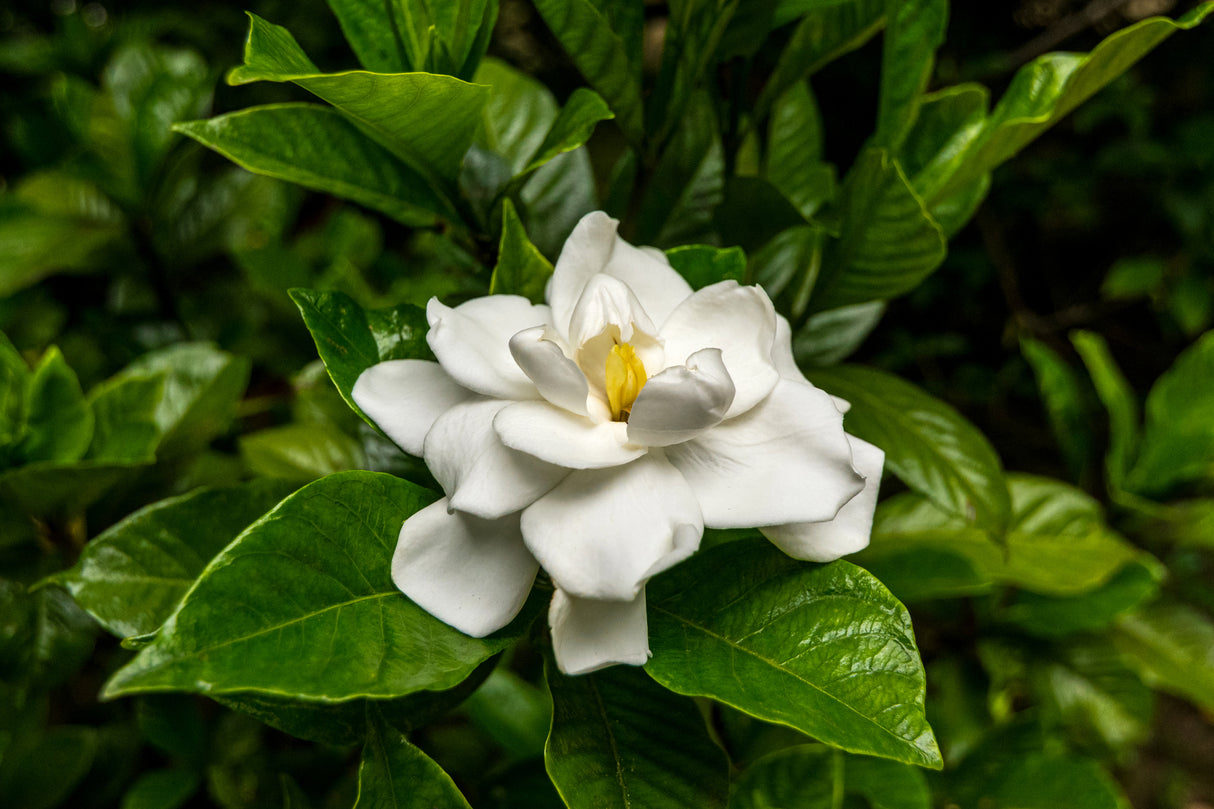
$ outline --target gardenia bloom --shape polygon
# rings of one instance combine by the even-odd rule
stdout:
[[[657,249],[632,247],[616,235],[617,222],[600,212],[583,217],[563,248],[547,290],[547,306],[506,294],[477,298],[452,308],[430,299],[428,342],[438,361],[393,360],[370,367],[356,380],[353,401],[407,452],[422,456],[447,495],[404,522],[392,564],[393,580],[407,596],[441,620],[472,636],[485,636],[506,625],[519,611],[542,564],[555,586],[549,617],[557,665],[568,674],[584,673],[616,663],[643,664],[649,657],[644,586],[650,578],[696,552],[704,528],[756,527],[783,551],[801,560],[830,561],[867,545],[884,457],[881,450],[843,432],[842,402],[809,384],[792,361],[789,327],[761,288],[724,281],[694,292]]]

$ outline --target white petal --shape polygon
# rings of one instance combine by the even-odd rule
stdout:
[[[734,386],[722,361],[720,349],[710,348],[693,353],[685,366],[672,366],[649,379],[637,398],[629,416],[627,432],[630,442],[648,446],[664,446],[689,440],[722,420],[734,397]]]
[[[575,363],[566,354],[561,345],[559,336],[550,327],[544,326],[522,331],[512,337],[509,343],[510,352],[522,370],[533,381],[542,397],[553,404],[580,415],[587,415],[587,399],[589,389],[585,376]]]
[[[651,454],[623,467],[574,472],[523,512],[522,528],[526,544],[559,588],[582,598],[629,600],[637,596],[648,578],[692,554],[698,547],[703,527],[698,504],[686,482],[674,467],[658,454]]]
[[[568,470],[545,462],[504,446],[493,428],[493,419],[509,402],[479,398],[457,405],[437,419],[425,440],[424,455],[427,466],[449,496],[450,507],[486,519],[496,519],[523,509],[549,490],[568,474]]]
[[[864,489],[842,507],[833,520],[821,522],[791,524],[761,528],[762,533],[778,547],[792,557],[817,562],[828,562],[862,549],[869,544],[885,453],[879,448],[853,436],[847,435],[853,451],[853,465],[866,479]]]
[[[628,443],[625,423],[612,421],[596,422],[545,402],[513,402],[501,411],[494,420],[494,428],[505,445],[550,463],[572,469],[596,469],[617,466],[645,455],[646,448]]]
[[[566,675],[585,674],[614,664],[644,665],[652,654],[649,649],[645,595],[643,591],[632,601],[611,601],[579,599],[557,588],[550,606],[549,617],[555,658],[559,669]]]
[[[782,378],[803,382],[808,381],[796,363],[791,344],[791,328],[789,322],[784,316],[777,314],[776,334],[772,351],[773,362]],[[840,413],[845,414],[851,409],[851,403],[839,397],[831,395],[832,400]]]
[[[448,409],[472,396],[471,392],[458,384],[435,362],[420,360],[390,360],[371,366],[359,376],[351,392],[351,397],[361,410],[378,425],[387,436],[407,452],[418,456],[422,455],[425,436],[439,416]]]
[[[517,515],[490,521],[457,512],[450,512],[445,498],[408,517],[402,528],[392,563],[392,580],[410,599],[444,622],[469,635],[481,638],[507,625],[520,610],[534,581],[538,566],[522,541]]]
[[[510,295],[492,295],[471,300],[454,308],[447,307],[432,297],[427,306],[427,315],[430,325],[427,340],[436,357],[448,374],[466,388],[490,397],[514,400],[539,398],[535,386],[514,360],[509,349],[509,339],[519,331],[547,323],[551,316],[548,306],[531,304],[525,297]]]
[[[827,394],[807,383],[781,380],[765,400],[742,416],[725,421],[688,442],[666,448],[667,457],[683,473],[700,502],[707,527],[730,528],[829,520],[863,488],[863,479],[852,467],[852,451],[842,427],[842,417]]]
[[[745,413],[770,393],[780,376],[772,359],[776,327],[776,314],[768,296],[757,286],[740,287],[735,281],[724,281],[699,290],[678,306],[662,326],[660,334],[665,343],[667,363],[676,364],[700,349],[711,347],[721,349],[723,362],[737,391],[726,418]]]
[[[692,293],[690,286],[669,264],[663,253],[653,248],[635,248],[617,236],[618,222],[600,211],[584,216],[565,243],[548,287],[548,300],[552,307],[555,325],[567,335],[574,308],[590,278],[595,274],[604,273],[624,281],[636,294],[650,315],[657,323],[661,323],[678,304]]]

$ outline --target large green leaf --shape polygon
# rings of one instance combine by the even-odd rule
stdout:
[[[1088,54],[1052,53],[1041,56],[1018,71],[1011,84],[976,136],[969,139],[963,150],[954,153],[917,186],[930,205],[971,184],[1011,157],[1039,135],[1110,82],[1178,30],[1193,28],[1214,10],[1214,5],[1202,3],[1177,20],[1160,17],[1151,17],[1112,34]]]
[[[545,752],[546,767],[558,791],[571,809],[625,809],[636,806],[648,809],[724,809],[729,800],[728,757],[709,735],[704,719],[693,701],[663,689],[640,671],[623,665],[590,675],[567,677],[551,666],[547,669],[547,681],[553,704],[552,726]]]
[[[560,111],[544,139],[524,168],[523,175],[527,176],[559,155],[576,149],[588,141],[598,122],[615,117],[600,95],[585,88],[577,88]]]
[[[742,540],[711,548],[654,580],[648,587],[650,640],[654,655],[646,669],[658,682],[679,693],[716,699],[765,720],[787,725],[842,749],[938,768],[942,761],[924,712],[924,673],[908,615],[900,603],[871,574],[843,561],[821,566],[796,561],[763,542]]]
[[[835,167],[822,159],[824,125],[814,96],[807,82],[797,82],[777,100],[772,112],[768,133],[768,141],[762,174],[806,217],[811,216],[823,205],[833,199],[836,191]]]
[[[177,124],[176,129],[255,173],[282,179],[357,202],[412,226],[432,225],[438,218],[457,220],[458,216],[448,200],[433,189],[426,178],[382,147],[336,110],[312,104],[293,103],[255,107],[206,120]]]
[[[468,805],[450,777],[437,764],[386,722],[373,706],[367,709],[368,734],[358,773],[358,796],[355,809],[379,809],[389,807],[396,809],[469,809]]]
[[[202,490],[154,504],[133,514],[89,542],[74,566],[52,578],[70,591],[77,602],[111,633],[123,637],[154,632],[168,617],[208,563],[219,552],[291,490],[281,482],[261,481],[237,488]]]
[[[255,475],[291,480],[303,483],[337,472],[368,467],[360,441],[333,425],[295,422],[242,435],[238,440],[241,457]]]
[[[644,130],[642,109],[640,64],[629,57],[632,44],[627,41],[631,32],[616,32],[609,19],[592,0],[536,0],[535,7],[578,69],[594,89],[606,100],[626,137],[635,145],[641,142]]]
[[[671,133],[681,122],[684,111],[702,82],[705,74],[716,61],[718,48],[735,13],[745,3],[740,0],[684,0],[670,4],[670,13],[665,26],[660,65],[656,84],[646,101],[646,124],[652,142],[660,147]]]
[[[1170,603],[1158,603],[1123,618],[1116,627],[1114,639],[1128,663],[1151,686],[1180,696],[1207,710],[1214,710],[1214,623],[1200,613],[1186,606]]]
[[[497,261],[490,283],[490,294],[513,294],[525,297],[536,303],[544,303],[547,283],[553,272],[553,266],[531,242],[512,202],[507,198],[502,205],[502,229]]]
[[[916,118],[922,95],[931,77],[936,49],[943,43],[949,8],[947,0],[904,0],[891,3],[884,40],[877,123],[874,144],[897,152]]]
[[[1149,392],[1145,407],[1146,420],[1139,454],[1126,479],[1126,488],[1149,495],[1162,495],[1178,483],[1214,479],[1214,332],[1209,332],[1179,356],[1168,371],[1161,376]]]
[[[772,807],[795,807],[799,809],[834,809],[840,805],[839,800],[847,795],[860,796],[873,809],[931,809],[931,796],[923,771],[911,766],[887,760],[845,755],[820,745],[800,745],[783,749],[760,758],[743,771],[736,784],[731,805],[735,809],[768,809]]]
[[[385,3],[380,0],[328,0],[328,5],[338,19],[343,34],[363,67],[370,71],[382,73],[401,73],[410,70],[409,58],[402,38],[401,23],[396,13],[397,8],[394,3]]]
[[[1008,476],[1012,515],[1001,545],[994,544],[987,533],[958,516],[945,513],[927,499],[908,493],[889,499],[878,508],[870,546],[855,557],[857,562],[870,569],[900,596],[908,584],[921,597],[932,594],[921,592],[920,559],[926,553],[930,564],[939,569],[942,555],[973,576],[963,583],[971,590],[995,583],[1016,585],[1049,596],[1073,596],[1101,586],[1128,564],[1139,558],[1140,553],[1105,524],[1099,503],[1077,489],[1057,481],[1024,475]]]
[[[93,413],[86,400],[75,372],[70,368],[57,348],[52,347],[44,355],[30,378],[28,394],[28,416],[26,420],[26,434],[17,450],[24,461],[73,462],[83,457],[91,442],[94,428]]]
[[[943,262],[946,252],[946,240],[942,229],[929,213],[897,162],[885,150],[874,149],[863,152],[844,181],[840,202],[841,228],[839,239],[831,244],[811,302],[812,309],[818,311],[900,295],[914,288]]]
[[[449,76],[421,73],[382,74],[359,71],[331,74],[320,74],[287,30],[250,13],[251,27],[245,50],[245,64],[229,72],[228,83],[239,84],[257,81],[293,82],[328,102],[425,177],[433,172],[439,180],[453,181],[458,174],[461,161],[472,141],[489,90]]]
[[[550,90],[537,80],[498,59],[487,58],[480,66],[475,78],[476,83],[490,85],[489,100],[481,110],[482,126],[477,129],[476,143],[507,160],[512,176],[522,173],[532,158],[540,149],[557,116],[558,106]]]
[[[989,109],[989,91],[981,85],[969,83],[945,88],[921,98],[916,121],[902,145],[899,158],[916,191],[923,197],[937,176],[950,170],[956,155],[965,151],[973,141],[981,135]],[[991,174],[987,171],[947,194],[928,200],[927,209],[948,235],[956,233],[973,215],[989,188]]]
[[[425,338],[428,325],[424,311],[416,306],[406,305],[380,310],[365,310],[344,293],[296,289],[291,291],[292,299],[298,306],[328,372],[341,395],[352,408],[361,413],[351,398],[351,391],[360,374],[370,366],[389,359],[434,359]]]
[[[998,531],[1008,522],[1009,500],[1000,460],[984,435],[947,404],[895,376],[869,368],[844,365],[810,370],[807,377],[817,386],[852,403],[845,419],[846,430],[884,449],[887,468],[912,488],[927,496],[944,509],[984,528]]]
[[[212,693],[258,692],[326,702],[366,697],[388,699],[417,691],[448,689],[465,679],[477,665],[508,645],[513,636],[509,629],[484,639],[471,638],[438,621],[401,594],[391,581],[390,564],[402,521],[433,499],[432,493],[385,474],[350,471],[327,477],[298,491],[247,530],[212,561],[153,640],[105,685],[105,697],[156,691],[194,691]]]

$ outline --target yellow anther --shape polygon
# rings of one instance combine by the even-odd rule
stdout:
[[[643,363],[629,343],[615,344],[607,356],[605,385],[612,418],[615,421],[627,421],[632,407],[639,393],[647,381],[647,377]]]

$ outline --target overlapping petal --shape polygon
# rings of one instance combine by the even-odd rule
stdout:
[[[494,295],[471,300],[454,308],[447,307],[434,298],[427,305],[427,317],[430,325],[427,341],[439,362],[452,378],[471,391],[495,398],[516,400],[535,399],[539,397],[536,387],[514,360],[509,349],[509,339],[520,331],[547,323],[552,316],[548,306],[531,304],[526,298],[510,295]]]
[[[694,352],[707,347],[719,348],[736,392],[726,418],[745,413],[765,398],[773,390],[780,375],[772,359],[776,328],[776,315],[768,295],[756,286],[740,286],[734,281],[725,281],[701,289],[680,304],[661,327],[667,362],[673,365],[682,362]]]
[[[558,587],[572,595],[592,599],[630,600],[636,597],[648,578],[687,557],[697,549],[704,525],[695,496],[677,470],[656,451],[624,467],[574,472],[522,513],[522,528],[525,542]]]
[[[807,383],[781,379],[768,397],[744,415],[726,421],[690,441],[667,448],[667,456],[688,481],[700,503],[707,527],[730,528],[829,520],[864,487],[864,479],[853,469],[851,448],[842,427],[842,417],[827,394]]]
[[[589,388],[586,378],[575,362],[568,357],[560,339],[548,325],[520,331],[510,339],[509,346],[512,356],[527,376],[532,380],[542,397],[551,403],[579,415],[587,415],[587,399]]]
[[[425,438],[424,455],[427,466],[448,495],[450,507],[486,519],[494,519],[520,511],[548,491],[569,473],[568,469],[551,464],[503,445],[493,427],[493,419],[510,402],[479,398],[457,405],[438,418]]]
[[[572,469],[600,469],[628,463],[645,454],[648,449],[628,442],[626,423],[607,421],[596,422],[587,417],[577,415],[544,401],[513,403],[503,409],[494,420],[494,428],[505,445],[550,463]]]
[[[857,471],[866,478],[864,489],[841,508],[835,518],[830,521],[761,527],[761,532],[786,554],[795,558],[818,562],[828,562],[863,549],[869,544],[885,453],[874,445],[849,435],[848,439],[853,451],[853,464]]]
[[[660,447],[686,441],[721,422],[734,397],[734,385],[722,361],[720,349],[708,348],[695,353],[689,357],[686,365],[667,368],[649,380],[637,398],[630,415],[627,430],[629,440],[637,444]]]
[[[550,606],[549,617],[555,659],[560,670],[569,675],[585,674],[615,664],[643,665],[650,656],[644,591],[631,601],[610,601],[579,599],[557,588]]]
[[[536,576],[538,565],[523,543],[517,515],[490,521],[449,509],[445,498],[414,514],[403,524],[392,562],[392,580],[410,599],[444,622],[469,635],[483,637],[503,627],[513,619],[524,603]]]
[[[371,366],[358,377],[351,393],[352,399],[367,416],[372,419],[389,438],[407,452],[418,456],[422,454],[425,437],[439,416],[452,407],[470,398],[473,394],[453,380],[438,363],[422,360],[390,360]]]

